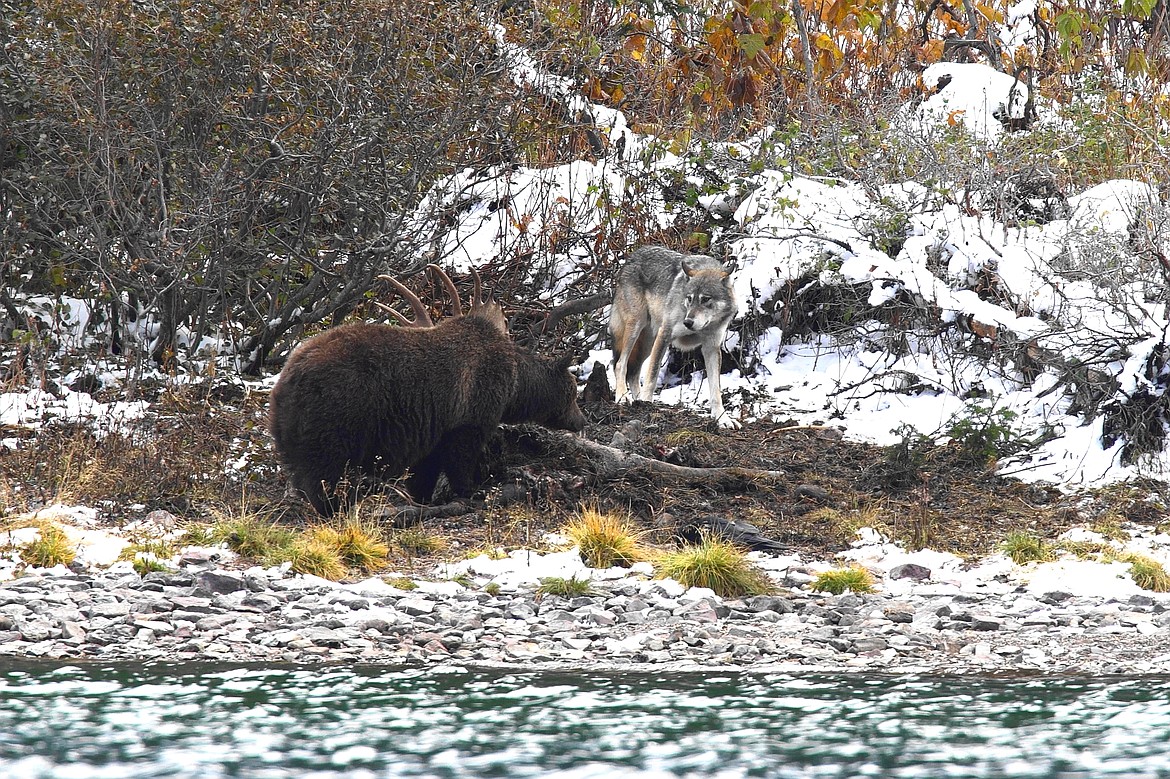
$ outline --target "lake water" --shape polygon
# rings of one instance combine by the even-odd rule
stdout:
[[[654,777],[1031,777],[1170,777],[1170,678],[984,678],[809,675],[555,673],[334,667],[266,668],[178,665],[91,665],[58,667],[0,663],[0,775],[3,779],[133,777],[364,779],[378,777]]]

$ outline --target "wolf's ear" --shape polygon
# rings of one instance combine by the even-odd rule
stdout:
[[[685,275],[689,277],[693,277],[697,273],[697,269],[695,268],[684,259],[681,262],[681,268]]]

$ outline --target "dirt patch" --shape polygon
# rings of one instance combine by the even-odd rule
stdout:
[[[1010,533],[1023,530],[1048,539],[1073,526],[1130,519],[1154,525],[1166,521],[1166,486],[1158,482],[1120,487],[1077,496],[996,476],[992,463],[976,464],[956,446],[918,445],[909,459],[904,451],[845,440],[840,429],[772,421],[755,422],[735,431],[718,430],[709,418],[683,408],[643,403],[626,406],[600,401],[581,404],[589,423],[582,435],[601,444],[612,444],[645,457],[695,468],[734,467],[783,472],[781,480],[725,479],[690,483],[637,471],[601,479],[568,439],[545,435],[525,427],[505,428],[491,441],[484,483],[463,514],[427,519],[422,527],[445,541],[443,550],[406,561],[419,565],[481,549],[538,546],[545,532],[559,530],[584,505],[630,513],[653,544],[672,545],[681,527],[709,514],[752,523],[767,537],[808,555],[826,558],[848,547],[859,527],[874,527],[912,548],[927,547],[975,557],[989,552]],[[98,438],[76,425],[53,424],[13,437],[0,459],[0,499],[9,513],[60,500],[99,505],[114,522],[162,507],[196,523],[210,520],[222,506],[261,511],[283,524],[302,525],[319,521],[307,502],[288,496],[263,423],[267,399],[262,392],[228,393],[209,386],[186,386],[159,393],[150,415],[129,431]],[[379,502],[401,503],[391,484]]]

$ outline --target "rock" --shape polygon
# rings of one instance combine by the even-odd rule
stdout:
[[[595,594],[568,599],[547,597],[538,603],[533,589],[522,585],[498,597],[476,589],[386,594],[384,589],[359,592],[347,586],[272,570],[227,571],[208,559],[206,568],[142,577],[121,570],[30,576],[0,582],[0,653],[7,657],[167,660],[210,658],[244,662],[339,662],[424,663],[444,659],[528,667],[546,662],[623,667],[660,663],[672,670],[711,664],[764,668],[771,664],[799,663],[811,670],[881,669],[884,673],[1013,670],[1170,673],[1170,654],[1161,650],[1170,632],[1170,599],[1156,594],[1127,596],[1120,601],[1053,591],[1038,597],[989,581],[960,592],[942,584],[917,587],[913,576],[895,598],[882,593],[829,596],[799,592],[725,600],[702,588],[686,588],[674,581],[630,577],[595,581]],[[970,641],[976,630],[996,641]]]
[[[505,613],[508,617],[515,619],[526,620],[535,616],[535,610],[531,604],[520,600],[516,600],[507,609]]]
[[[212,594],[228,594],[247,589],[247,584],[243,576],[239,574],[217,569],[198,572],[194,578],[195,587]]]
[[[397,609],[402,612],[411,616],[416,616],[429,614],[433,612],[435,608],[435,603],[430,600],[422,598],[404,598],[398,602]]]
[[[351,639],[356,638],[355,636],[348,635],[344,632],[322,627],[311,627],[300,631],[302,638],[315,644],[321,646],[333,646],[337,647],[341,646]]]
[[[615,614],[592,605],[588,605],[577,609],[572,612],[573,616],[578,622],[595,625],[608,626],[615,624],[618,618]]]
[[[909,624],[913,622],[915,614],[915,609],[912,604],[904,602],[893,602],[885,606],[881,613],[885,618],[896,624]]]
[[[1001,619],[984,614],[971,614],[970,619],[972,628],[981,631],[998,631],[1003,623]]]
[[[889,643],[883,638],[879,637],[865,637],[852,640],[852,651],[859,654],[873,652],[878,652],[887,648]]]
[[[212,601],[208,598],[185,596],[180,596],[171,597],[171,603],[175,610],[179,610],[189,612],[195,612],[210,613],[212,609]]]
[[[822,505],[832,505],[831,495],[829,491],[819,486],[810,484],[801,484],[793,489],[793,496],[797,498],[809,500]]]
[[[281,600],[274,596],[269,594],[249,592],[241,601],[241,606],[255,609],[263,614],[278,609],[281,605]]]
[[[94,603],[89,613],[90,617],[123,617],[129,615],[131,610],[130,604],[124,601],[105,601],[107,602]]]
[[[149,630],[153,633],[159,635],[166,635],[174,632],[174,626],[168,622],[164,622],[156,620],[142,619],[135,619],[133,623],[136,628]]]
[[[83,642],[86,637],[86,631],[83,625],[77,622],[66,621],[61,624],[61,636],[63,640],[78,642]]]
[[[921,565],[913,563],[903,563],[892,567],[888,573],[889,577],[896,580],[901,579],[909,579],[917,581],[924,581],[931,577],[931,569]]]
[[[789,599],[777,596],[761,595],[747,598],[743,601],[746,609],[757,613],[765,611],[770,611],[779,614],[788,613],[794,610],[792,603]]]

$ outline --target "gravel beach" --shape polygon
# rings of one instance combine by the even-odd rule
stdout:
[[[1041,593],[995,579],[967,587],[931,581],[928,569],[896,569],[898,593],[824,595],[799,589],[807,574],[795,569],[781,594],[738,599],[722,599],[710,591],[616,569],[598,572],[589,595],[569,599],[538,595],[535,586],[484,587],[485,578],[467,587],[453,581],[421,581],[414,590],[395,589],[379,577],[344,585],[272,568],[237,569],[222,563],[215,550],[189,549],[181,557],[178,571],[138,576],[124,563],[102,570],[49,569],[0,582],[0,657],[65,661],[209,661],[312,664],[351,663],[580,669],[853,672],[896,674],[1036,673],[1097,675],[1170,673],[1170,596],[1156,593],[1093,597],[1056,589]]]

